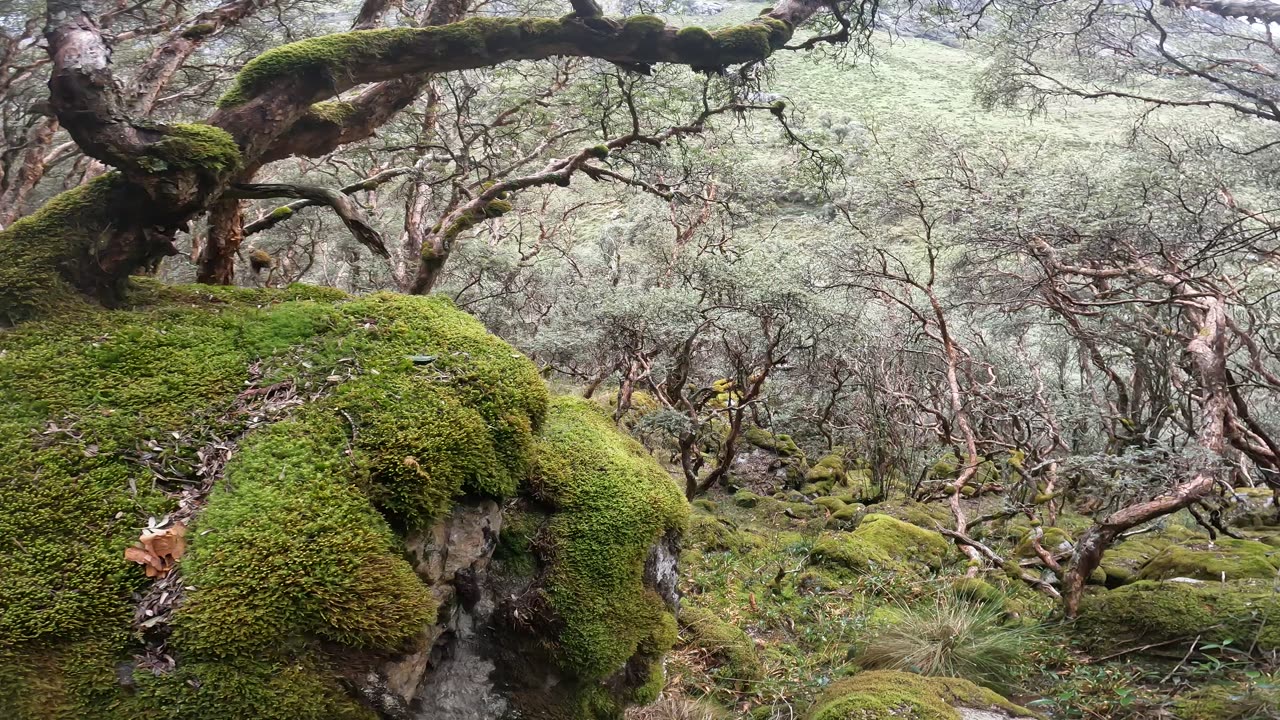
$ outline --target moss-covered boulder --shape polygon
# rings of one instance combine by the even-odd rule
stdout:
[[[1038,537],[1041,547],[1052,555],[1071,551],[1073,541],[1070,535],[1064,530],[1058,527],[1043,528]],[[1032,541],[1034,529],[1030,529],[1021,539],[1015,549],[1015,556],[1023,558],[1035,557],[1036,553]]]
[[[1277,717],[1280,713],[1280,690],[1260,683],[1248,682],[1236,684],[1219,684],[1195,689],[1177,698],[1171,707],[1177,720],[1262,720]]]
[[[881,571],[908,572],[940,569],[951,554],[951,545],[940,533],[922,528],[886,515],[870,514],[865,516],[855,531],[849,533],[827,534],[814,546],[813,557],[820,563],[861,573]]]
[[[996,693],[959,678],[935,678],[897,671],[873,671],[861,673],[835,684],[821,697],[808,717],[809,720],[962,720],[961,708],[993,713],[996,718],[1035,717],[1034,713],[1010,702]]]
[[[844,459],[841,455],[832,453],[823,457],[806,473],[806,480],[811,483],[829,483],[828,487],[845,484],[846,474]]]
[[[1105,584],[1110,587],[1114,587],[1138,580],[1137,575],[1148,562],[1166,548],[1177,542],[1199,542],[1208,539],[1180,526],[1173,526],[1162,530],[1135,535],[1115,544],[1104,553],[1100,566],[1105,575]]]
[[[1175,578],[1189,578],[1203,580],[1229,580],[1255,578],[1274,578],[1280,575],[1280,549],[1257,541],[1240,539],[1222,538],[1215,542],[1169,545],[1153,556],[1141,568],[1135,577],[1141,580],[1163,580]]]
[[[771,452],[781,457],[799,457],[803,454],[799,447],[789,435],[783,434],[775,434],[769,431],[756,427],[749,427],[744,434],[745,439],[749,444],[761,449]]]
[[[1113,590],[1092,590],[1083,597],[1076,625],[1079,636],[1094,647],[1109,648],[1135,642],[1158,643],[1182,640],[1188,643],[1199,637],[1201,643],[1217,643],[1229,639],[1239,643],[1246,637],[1257,651],[1266,652],[1280,647],[1280,602],[1270,584],[1256,581],[1214,582],[1180,581],[1139,581]]]
[[[541,688],[552,673],[563,718],[614,717],[623,704],[652,696],[661,653],[675,640],[673,557],[654,559],[683,527],[687,506],[668,476],[628,439],[572,401],[551,401],[533,364],[444,299],[381,294],[355,300],[330,290],[299,287],[282,290],[160,286],[146,281],[134,289],[126,309],[108,311],[82,306],[55,319],[27,323],[0,334],[0,646],[0,707],[15,720],[64,717],[127,720],[135,718],[373,718],[376,701],[351,689],[399,658],[426,657],[445,634],[432,630],[438,614],[470,611],[495,544],[486,539],[473,567],[452,569],[469,583],[445,594],[411,560],[406,541],[448,521],[457,503],[525,498],[540,508],[501,566],[520,567],[492,614],[498,644],[545,649]],[[186,527],[187,552],[168,575],[154,580],[124,555],[147,526]],[[542,623],[508,623],[524,609],[512,596],[541,608]],[[547,705],[546,691],[507,700]],[[457,595],[460,605],[439,608],[439,598]]]

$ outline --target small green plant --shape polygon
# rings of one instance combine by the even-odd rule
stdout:
[[[928,676],[958,677],[999,690],[1006,690],[1020,679],[1035,636],[1034,628],[1004,625],[1001,611],[993,605],[976,604],[945,594],[939,594],[930,602],[898,608],[897,620],[873,632],[856,661],[865,669],[889,669],[910,671]]]

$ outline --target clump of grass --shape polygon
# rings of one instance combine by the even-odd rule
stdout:
[[[694,699],[682,695],[665,693],[657,701],[647,706],[632,708],[627,711],[625,716],[626,720],[725,720],[728,716],[721,708],[707,701]]]
[[[899,608],[895,621],[873,632],[856,661],[863,669],[888,669],[909,671],[927,676],[960,678],[1001,691],[1006,691],[1015,685],[1021,675],[1036,634],[1034,628],[1006,625],[998,606],[977,604],[941,593],[933,601],[910,607]]]

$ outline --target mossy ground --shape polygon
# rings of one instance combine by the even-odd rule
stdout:
[[[352,718],[369,716],[338,686],[325,657],[339,647],[387,651],[404,647],[434,615],[434,599],[401,555],[398,529],[424,526],[449,507],[452,497],[465,493],[503,497],[513,495],[533,465],[534,431],[545,415],[549,395],[531,363],[442,299],[380,295],[345,302],[333,291],[300,288],[269,292],[227,288],[171,288],[144,282],[132,295],[133,308],[113,311],[89,309],[54,320],[28,323],[0,335],[0,469],[0,576],[0,707],[16,708],[13,718]],[[175,612],[167,650],[180,659],[178,670],[165,674],[125,670],[136,691],[123,693],[116,669],[141,650],[141,639],[131,630],[132,596],[147,584],[140,567],[122,559],[148,518],[173,510],[175,490],[196,481],[206,444],[238,445],[190,533],[190,552],[180,565],[188,596]],[[236,411],[243,390],[284,382],[314,400],[287,416],[264,418]]]

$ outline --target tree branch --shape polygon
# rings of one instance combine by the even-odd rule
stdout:
[[[323,204],[333,209],[356,238],[360,242],[381,257],[388,258],[389,254],[379,233],[367,221],[358,207],[350,198],[339,191],[323,187],[291,184],[235,184],[224,194],[223,198],[246,199],[263,199],[287,197],[305,199],[314,204]]]

